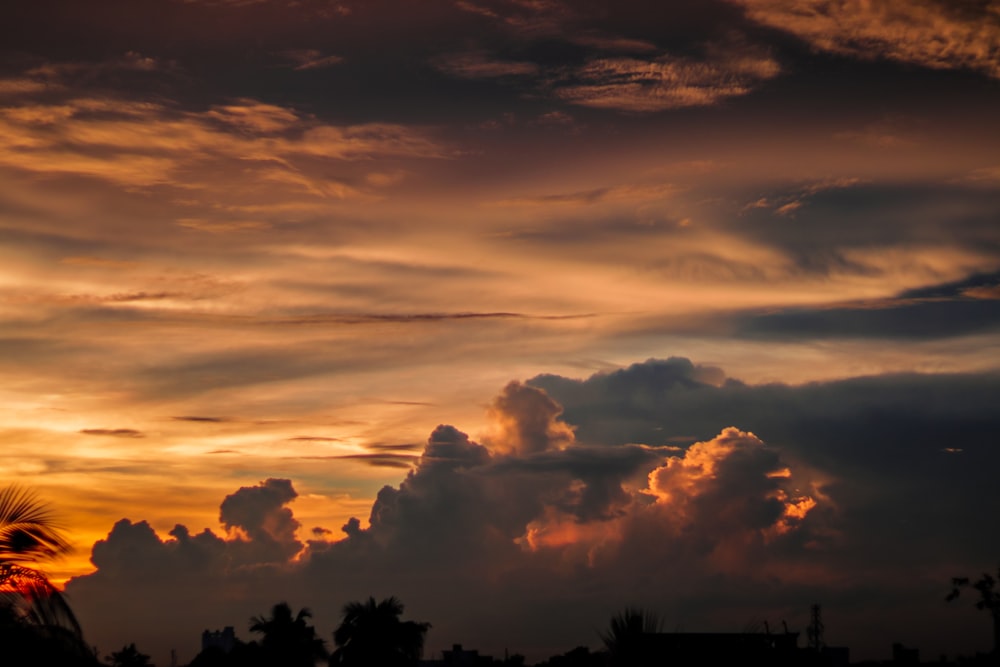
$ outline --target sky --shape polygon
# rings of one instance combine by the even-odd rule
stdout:
[[[0,482],[30,486],[53,506],[76,550],[45,570],[65,587],[89,640],[105,653],[132,641],[160,662],[194,657],[202,629],[231,625],[247,641],[249,620],[282,600],[309,609],[327,641],[347,601],[396,595],[410,620],[429,621],[428,655],[458,643],[500,656],[505,648],[537,660],[583,645],[595,647],[611,615],[629,605],[658,610],[668,631],[740,631],[767,623],[804,632],[811,603],[822,603],[829,644],[851,646],[855,658],[888,658],[892,641],[920,648],[926,659],[990,649],[989,621],[967,597],[945,604],[951,576],[976,576],[1000,560],[995,479],[1000,412],[1000,5],[994,0],[623,0],[612,3],[578,0],[39,0],[9,9],[0,33]]]

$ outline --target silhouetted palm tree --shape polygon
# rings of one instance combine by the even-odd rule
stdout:
[[[122,647],[121,651],[111,653],[107,658],[113,667],[153,667],[150,656],[142,653],[137,649],[135,643],[130,644]]]
[[[647,643],[644,639],[644,634],[660,632],[662,623],[657,614],[640,608],[634,608],[628,607],[622,612],[615,614],[611,619],[608,630],[600,635],[609,654],[611,665],[635,666],[644,665],[647,657],[646,652]]]
[[[344,618],[333,635],[337,648],[331,656],[330,664],[346,667],[377,665],[387,667],[399,667],[418,664],[421,656],[426,632],[431,627],[429,623],[400,620],[405,607],[396,597],[389,597],[377,603],[373,597],[364,602],[350,602],[343,607]]]
[[[994,641],[993,654],[1000,662],[1000,591],[996,590],[997,579],[993,578],[990,574],[984,573],[981,578],[972,583],[968,577],[956,577],[952,579],[953,589],[945,599],[949,601],[956,599],[959,595],[962,587],[970,586],[979,592],[979,599],[975,604],[977,609],[990,611],[993,623],[993,637]],[[1000,568],[998,568],[998,578],[1000,578]]]
[[[328,654],[323,640],[316,636],[315,629],[305,621],[311,617],[310,611],[304,608],[294,615],[289,605],[284,602],[272,606],[271,617],[259,616],[251,619],[250,632],[262,634],[261,647],[266,663],[291,667],[313,667],[317,660],[326,658]]]
[[[0,487],[0,628],[7,641],[4,647],[4,664],[44,664],[50,658],[64,664],[91,664],[97,662],[83,640],[80,626],[62,594],[35,565],[61,556],[69,551],[69,545],[54,524],[52,513],[33,493],[17,486]]]

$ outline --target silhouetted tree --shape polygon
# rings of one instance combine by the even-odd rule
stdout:
[[[611,664],[631,667],[645,664],[647,643],[644,639],[644,634],[660,632],[662,624],[657,614],[640,608],[627,608],[622,612],[614,615],[610,621],[608,630],[600,635],[609,654]]]
[[[227,652],[217,646],[209,646],[204,649],[189,663],[188,667],[264,667],[269,664],[265,655],[261,646],[254,642],[245,643],[237,640],[231,651]]]
[[[55,525],[51,511],[33,493],[17,486],[0,487],[0,635],[5,638],[2,657],[4,666],[47,664],[78,665],[96,664],[96,659],[83,640],[81,628],[64,597],[36,565],[60,557],[69,551],[69,545]]]
[[[331,656],[330,665],[349,667],[375,665],[382,667],[399,667],[418,664],[423,648],[426,632],[431,627],[429,623],[400,620],[405,607],[396,597],[390,597],[377,603],[373,597],[364,602],[350,602],[343,607],[344,618],[333,635],[337,648]]]
[[[961,588],[971,586],[979,593],[979,599],[975,602],[976,609],[989,611],[993,622],[993,654],[1000,662],[1000,591],[996,590],[997,579],[985,572],[977,581],[971,583],[968,577],[957,577],[952,579],[952,590],[945,599],[950,601],[959,597]],[[1000,578],[1000,568],[998,568],[998,578]]]
[[[106,658],[113,667],[153,667],[150,656],[142,653],[138,650],[135,644],[133,643],[123,647],[119,652],[113,652]]]
[[[263,660],[267,664],[279,665],[283,667],[313,667],[317,660],[326,658],[328,654],[323,640],[316,636],[315,629],[305,621],[311,617],[310,611],[304,608],[294,615],[288,604],[284,602],[273,605],[270,617],[259,616],[251,619],[250,631],[262,635],[260,646]]]
[[[535,667],[606,667],[608,656],[606,652],[591,652],[588,647],[579,646],[564,654],[550,657],[548,660]]]

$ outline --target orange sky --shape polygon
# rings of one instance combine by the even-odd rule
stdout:
[[[616,5],[510,0],[411,3],[179,1],[74,3],[46,0],[5,22],[0,80],[0,482],[32,486],[55,507],[78,550],[48,571],[58,581],[93,571],[90,549],[119,519],[146,520],[163,537],[178,523],[223,534],[218,506],[227,495],[270,478],[294,480],[299,541],[368,516],[380,487],[401,484],[438,424],[452,424],[502,454],[509,429],[491,402],[509,382],[547,374],[580,379],[654,358],[683,357],[716,370],[697,381],[719,389],[727,376],[757,388],[917,373],[991,378],[999,368],[1000,136],[997,132],[1000,14],[991,3],[958,7],[938,0],[874,3],[791,0],[715,0],[704,7],[634,1]],[[587,542],[607,529],[552,506],[522,525],[527,543]],[[748,425],[724,414],[698,434],[676,426],[684,447]],[[986,415],[966,414],[955,423],[977,425],[958,440],[978,438]],[[810,475],[827,483],[835,476],[810,459]],[[605,445],[577,434],[576,445]]]

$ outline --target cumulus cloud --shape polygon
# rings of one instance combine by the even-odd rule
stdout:
[[[284,505],[295,499],[297,495],[290,480],[271,478],[257,486],[241,488],[224,499],[220,507],[220,522],[227,528],[246,538],[249,543],[262,546],[265,552],[271,552],[274,556],[263,556],[277,561],[284,561],[298,553],[303,545],[295,537],[300,524],[293,516],[291,510]]]
[[[562,448],[573,442],[573,430],[558,419],[563,409],[540,389],[511,381],[491,404],[490,413],[499,431],[493,442],[501,450],[523,455],[541,452],[551,447]]]
[[[681,456],[668,459],[665,464],[649,474],[649,489],[659,503],[666,505],[673,519],[699,528],[710,527],[717,540],[744,539],[747,534],[761,539],[787,532],[804,519],[816,500],[806,495],[790,498],[786,489],[791,473],[775,449],[768,448],[755,434],[728,427],[713,439],[693,444]]]
[[[455,614],[455,609],[470,609],[471,598],[487,595],[501,609],[523,605],[529,590],[543,591],[553,599],[566,599],[583,584],[589,592],[578,603],[595,614],[606,615],[611,598],[634,588],[625,574],[642,567],[649,591],[666,591],[684,576],[704,577],[737,572],[742,558],[757,561],[768,553],[785,559],[805,542],[786,539],[790,533],[808,533],[812,507],[793,486],[789,463],[754,435],[732,428],[688,448],[628,444],[612,447],[579,445],[570,426],[560,418],[562,407],[540,388],[512,381],[489,407],[496,425],[483,445],[451,425],[439,425],[430,435],[419,459],[398,486],[384,486],[373,501],[366,525],[354,517],[344,525],[339,539],[324,529],[311,531],[302,542],[295,536],[301,527],[288,506],[298,496],[289,479],[271,479],[239,489],[221,501],[220,522],[229,534],[221,537],[208,530],[192,536],[185,526],[177,526],[162,540],[147,522],[123,519],[93,549],[94,574],[72,580],[69,587],[82,616],[101,626],[100,638],[111,635],[119,597],[135,595],[137,588],[156,592],[159,618],[175,618],[195,636],[194,619],[181,619],[183,601],[196,593],[214,600],[204,612],[252,614],[248,603],[297,591],[315,612],[334,615],[344,596],[388,588],[426,611],[436,627],[453,632],[472,632],[473,618]],[[336,590],[341,597],[316,599],[316,590]],[[507,623],[527,627],[528,621],[513,613]]]
[[[797,505],[803,509],[795,489],[820,503],[820,514],[836,507],[842,522],[841,562],[864,558],[864,551],[876,543],[901,564],[920,561],[915,554],[898,546],[900,539],[923,541],[918,532],[932,525],[936,538],[924,546],[922,558],[943,562],[956,557],[954,545],[966,544],[966,557],[990,558],[989,552],[1000,547],[992,538],[971,545],[966,537],[977,531],[970,508],[995,502],[986,493],[988,474],[977,468],[996,457],[984,444],[1000,424],[987,398],[1000,389],[1000,378],[994,373],[975,375],[898,375],[852,379],[795,386],[780,384],[748,385],[727,376],[719,369],[695,364],[684,358],[648,361],[580,380],[547,375],[529,381],[565,406],[564,418],[575,425],[579,442],[616,448],[632,441],[666,445],[692,438],[707,441],[732,423],[780,447],[781,457],[793,472],[781,521],[794,520]],[[975,449],[978,465],[960,457],[943,458],[942,446]],[[771,472],[784,474],[777,462],[770,462],[755,446],[741,449],[759,456],[758,463],[773,466]],[[688,467],[682,466],[668,476],[683,481]],[[948,494],[959,479],[964,480],[962,494]],[[885,532],[883,521],[893,521],[894,537]],[[686,456],[693,456],[703,447],[690,446]],[[938,517],[953,517],[942,524]]]

